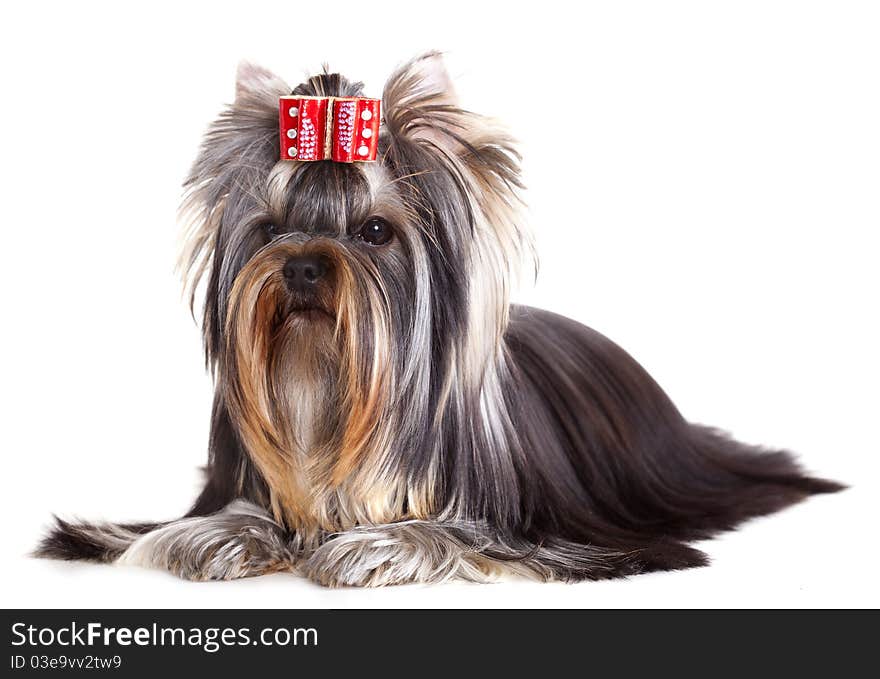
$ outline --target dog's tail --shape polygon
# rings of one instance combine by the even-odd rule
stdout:
[[[34,557],[65,560],[81,560],[106,563],[115,562],[138,538],[166,524],[160,523],[138,523],[122,524],[79,522],[72,522],[61,519],[55,516],[53,525],[33,553]]]
[[[706,537],[717,531],[730,529],[747,519],[775,512],[815,494],[833,493],[848,488],[845,484],[807,474],[790,452],[745,444],[716,429],[692,424],[689,428],[689,446],[683,444],[677,451],[677,457],[670,456],[671,461],[677,463],[666,471],[670,474],[678,473],[682,481],[675,480],[677,485],[687,496],[686,501],[700,510],[681,523],[682,535],[694,537]]]

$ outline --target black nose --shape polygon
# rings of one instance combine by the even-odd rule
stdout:
[[[283,268],[283,273],[290,288],[299,291],[306,291],[316,284],[326,274],[329,267],[326,258],[318,255],[299,255],[290,257]]]

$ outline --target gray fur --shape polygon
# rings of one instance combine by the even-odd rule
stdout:
[[[263,509],[243,501],[236,501],[220,512],[211,516],[186,518],[171,522],[134,540],[116,561],[120,564],[162,569],[188,580],[227,580],[292,570],[300,550],[297,539],[284,531]]]
[[[123,526],[59,523],[40,548],[41,556],[91,559],[162,568],[191,579],[228,579],[291,570],[329,586],[374,586],[464,578],[483,582],[504,571],[541,580],[584,580],[703,565],[707,557],[685,544],[840,485],[804,475],[789,454],[741,444],[714,430],[690,424],[636,360],[597,332],[557,315],[510,305],[510,292],[532,249],[521,215],[519,157],[511,138],[489,120],[459,108],[438,54],[431,53],[406,64],[387,81],[377,164],[278,161],[277,98],[290,92],[281,80],[258,67],[242,67],[235,101],[210,128],[187,182],[183,212],[190,225],[181,266],[193,296],[202,282],[205,295],[203,327],[206,355],[217,382],[206,486],[186,518],[165,524]],[[284,282],[285,264],[299,257],[320,257],[331,273],[321,278],[305,301]],[[358,96],[362,85],[325,72],[295,88],[296,95]],[[363,226],[378,218],[393,226],[394,240],[375,248],[361,237]]]

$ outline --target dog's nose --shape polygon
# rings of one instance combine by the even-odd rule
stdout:
[[[283,269],[283,274],[289,286],[294,290],[305,291],[315,285],[321,278],[325,276],[329,267],[326,258],[316,255],[299,255],[288,258]]]

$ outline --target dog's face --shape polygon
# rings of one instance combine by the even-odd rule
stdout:
[[[393,75],[385,86],[377,162],[368,163],[302,162],[278,160],[278,97],[292,92],[278,77],[250,65],[240,69],[235,103],[210,127],[188,182],[184,211],[191,224],[183,265],[193,291],[201,278],[206,281],[204,319],[206,350],[243,441],[270,483],[296,458],[322,461],[318,474],[340,484],[369,452],[386,450],[391,444],[413,448],[438,425],[451,401],[483,387],[485,367],[497,359],[507,317],[509,286],[528,243],[517,217],[518,158],[508,137],[479,116],[460,110],[438,54],[415,59]],[[361,96],[361,84],[324,73],[293,89],[294,95]]]

